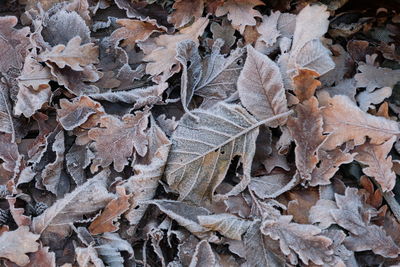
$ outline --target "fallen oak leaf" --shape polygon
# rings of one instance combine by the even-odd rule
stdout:
[[[168,17],[168,22],[173,24],[176,28],[180,28],[184,26],[190,22],[193,17],[195,21],[196,20],[201,17],[204,7],[204,0],[176,0],[173,5],[172,8],[175,10]]]
[[[305,69],[300,69],[298,75],[293,78],[294,88],[294,92],[299,100],[301,102],[310,98],[314,95],[315,91],[318,86],[321,86],[321,82],[315,79],[315,78],[320,77],[318,73],[314,71]]]
[[[128,210],[130,205],[129,200],[131,194],[127,195],[123,187],[117,187],[118,198],[110,201],[107,205],[102,213],[92,222],[88,228],[91,234],[96,235],[101,234],[107,232],[114,232],[119,229],[118,224],[115,226],[114,221],[118,219],[124,212]]]
[[[28,226],[22,226],[17,229],[13,231],[9,231],[3,232],[0,236],[0,258],[5,258],[21,266],[27,265],[30,261],[26,253],[35,252],[39,249],[39,243],[35,242],[39,239],[40,235],[34,234],[30,232]]]

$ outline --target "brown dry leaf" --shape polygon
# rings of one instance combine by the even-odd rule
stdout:
[[[65,156],[66,166],[68,172],[71,176],[76,184],[79,185],[83,184],[87,179],[86,175],[85,170],[90,164],[92,159],[95,157],[93,152],[89,148],[85,146],[81,146],[74,144],[68,151]]]
[[[353,140],[355,145],[360,145],[364,143],[367,136],[371,139],[371,144],[379,144],[385,142],[393,136],[399,133],[399,127],[396,122],[381,117],[377,117],[366,113],[359,109],[355,103],[350,100],[347,96],[339,95],[332,97],[325,95],[319,98],[320,102],[323,106],[322,113],[324,120],[324,133],[328,133],[329,135],[323,145],[323,149],[332,150],[348,141]]]
[[[197,217],[200,224],[204,227],[212,231],[217,231],[224,236],[236,240],[241,240],[244,233],[245,233],[252,223],[251,221],[245,220],[231,214],[225,213],[221,213],[219,214],[203,216],[199,216]]]
[[[77,36],[68,41],[66,45],[61,44],[53,47],[51,51],[47,50],[39,55],[39,59],[42,61],[47,61],[55,63],[59,68],[64,68],[68,66],[75,71],[82,71],[85,69],[83,67],[93,64],[99,63],[99,58],[98,60],[99,52],[98,47],[95,46],[94,43],[89,43],[81,45],[82,39],[78,36]]]
[[[311,179],[309,182],[310,186],[325,185],[330,184],[330,180],[335,174],[339,169],[340,165],[350,163],[354,160],[355,153],[350,153],[343,151],[338,148],[329,151],[321,150],[323,149],[318,150],[318,157],[320,161],[319,165],[312,171],[311,175]]]
[[[318,100],[314,97],[312,97],[296,106],[297,118],[289,117],[287,125],[296,144],[295,151],[295,161],[298,173],[302,179],[311,180],[312,176],[311,175],[316,166],[319,161],[318,155],[318,151],[327,137],[323,135],[323,120],[321,110],[318,106]]]
[[[26,266],[25,264],[24,267],[56,267],[56,256],[54,252],[50,252],[48,247],[41,247],[38,251],[29,254],[29,262]],[[5,267],[18,267],[21,266],[13,263],[11,263],[7,262]]]
[[[309,264],[309,260],[316,264],[321,265],[334,253],[330,248],[332,240],[324,236],[320,235],[321,231],[318,227],[311,225],[303,224],[299,224],[291,222],[293,216],[280,216],[279,218],[271,219],[265,219],[262,224],[261,230],[263,234],[269,236],[274,240],[280,240],[280,248],[285,255],[290,255],[294,252],[297,254],[304,264]]]
[[[247,46],[247,56],[245,64],[238,79],[237,86],[240,99],[243,105],[260,120],[262,120],[288,111],[286,98],[282,80],[278,66],[271,59],[257,51],[251,46]],[[267,125],[271,127],[276,127],[285,123],[286,119],[273,122]]]
[[[149,114],[148,110],[143,112],[136,112],[136,114],[129,114],[125,115],[120,119],[114,116],[108,115],[100,118],[100,127],[90,129],[88,135],[90,139],[94,140],[94,145],[96,158],[93,161],[92,170],[97,170],[98,166],[106,167],[114,162],[114,169],[120,173],[128,163],[128,159],[134,156],[136,152],[140,157],[145,155],[147,151],[147,140],[145,131],[147,128]]]
[[[30,232],[28,226],[21,226],[16,230],[3,232],[0,236],[0,258],[5,258],[21,266],[24,266],[30,262],[30,260],[26,253],[35,252],[39,249],[39,243],[35,242],[39,239],[40,235],[37,235]]]
[[[346,190],[345,195],[341,195],[335,194],[336,203],[339,209],[331,211],[332,214],[337,224],[350,232],[352,234],[347,237],[344,243],[349,250],[356,251],[362,251],[371,250],[376,254],[391,258],[399,256],[400,248],[395,244],[391,237],[387,235],[383,228],[370,223],[371,215],[378,213],[373,207],[368,207],[365,203],[365,198],[359,194],[357,189],[348,187]]]
[[[64,237],[68,235],[70,228],[70,223],[82,219],[83,215],[87,216],[95,213],[100,209],[104,208],[108,202],[114,198],[114,194],[107,192],[106,183],[110,171],[104,170],[103,171],[87,181],[87,182],[79,186],[73,191],[57,201],[40,215],[33,219],[32,228],[35,233],[41,234],[45,232],[55,233],[59,236]]]
[[[0,155],[0,159],[2,160],[1,167],[10,172],[14,172],[16,167],[18,166],[18,162],[20,157],[21,157],[19,153],[17,144],[12,141],[12,135],[10,134],[0,134],[0,148],[1,146]]]
[[[29,27],[25,27],[21,29],[14,29],[18,22],[17,17],[13,16],[0,16],[0,56],[1,60],[0,67],[0,71],[5,73],[11,68],[21,69],[22,68],[25,56],[28,54],[28,49],[30,46],[29,38],[27,37],[30,32]]]
[[[256,177],[252,177],[249,185],[249,189],[253,191],[258,197],[262,199],[271,198],[275,198],[296,186],[298,181],[297,177],[293,177],[285,173],[279,173],[277,174],[272,174],[264,176]]]
[[[201,240],[197,245],[194,252],[193,257],[189,265],[189,267],[193,267],[212,266],[216,266],[218,265],[216,257],[210,245],[207,240]]]
[[[9,204],[10,210],[10,212],[15,222],[19,227],[22,226],[30,226],[31,222],[31,218],[29,215],[29,217],[25,215],[24,214],[25,211],[24,208],[17,208],[16,209],[15,204],[17,200],[17,197],[7,196],[7,200]]]
[[[152,33],[163,31],[156,24],[146,21],[137,20],[131,19],[119,19],[115,22],[123,27],[117,29],[111,34],[110,38],[112,43],[118,44],[122,40],[123,40],[121,44],[124,47],[128,47],[129,49],[133,49],[138,41],[144,41],[148,39]]]
[[[368,142],[360,146],[355,148],[354,152],[357,153],[354,159],[363,164],[368,165],[368,167],[364,167],[363,171],[367,176],[372,177],[379,183],[383,191],[390,191],[394,188],[396,181],[396,175],[393,171],[392,157],[388,155],[392,148],[395,141],[397,137],[393,135],[393,137],[384,143],[379,145],[374,145]]]
[[[316,88],[321,85],[321,84],[322,83],[314,78],[320,77],[318,73],[314,71],[305,69],[300,69],[298,75],[293,78],[294,87],[294,91],[296,95],[300,101],[301,102],[310,98],[314,95]]]
[[[228,20],[230,20],[233,26],[235,27],[243,34],[246,26],[255,26],[256,22],[255,17],[261,18],[262,16],[260,12],[252,8],[256,7],[254,6],[265,5],[262,1],[258,0],[226,0],[223,4],[216,9],[215,15],[218,17],[223,16],[227,14]]]
[[[127,195],[123,187],[117,187],[118,198],[110,201],[107,205],[102,213],[92,222],[88,228],[91,234],[96,235],[101,234],[107,232],[114,232],[119,229],[118,224],[114,224],[114,221],[119,219],[122,214],[129,209],[130,204],[129,199],[132,195]]]
[[[83,96],[76,98],[71,102],[65,99],[60,99],[60,109],[57,109],[58,120],[65,130],[71,131],[77,127],[81,126],[84,128],[89,128],[94,126],[98,123],[99,117],[105,113],[105,112],[101,104],[97,102],[86,96]]]
[[[198,44],[198,38],[204,31],[207,25],[209,20],[206,18],[202,17],[197,20],[191,25],[185,28],[183,28],[177,33],[173,35],[164,34],[157,37],[152,40],[157,48],[149,51],[145,51],[146,56],[144,58],[145,61],[149,62],[146,66],[146,73],[154,76],[163,73],[165,77],[163,80],[165,80],[170,77],[174,73],[179,71],[179,66],[176,70],[172,67],[179,64],[176,59],[176,49],[178,43],[184,40],[191,40]]]
[[[192,19],[196,20],[201,17],[204,7],[204,0],[176,0],[171,8],[175,9],[168,17],[168,22],[173,24],[176,28],[180,28],[184,26],[189,23]]]

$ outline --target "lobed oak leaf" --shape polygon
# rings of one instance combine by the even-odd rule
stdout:
[[[283,113],[288,111],[286,98],[282,80],[278,66],[266,56],[257,51],[253,47],[249,46],[247,48],[247,56],[245,64],[238,79],[237,86],[240,99],[243,105],[260,120]],[[282,120],[272,122],[267,126],[276,127],[285,123],[286,119],[280,119]]]
[[[378,213],[373,207],[368,207],[365,203],[365,198],[359,194],[357,189],[348,187],[345,192],[345,195],[341,195],[335,194],[336,203],[339,208],[330,212],[338,225],[349,231],[351,235],[347,237],[344,243],[349,250],[356,251],[372,250],[376,254],[391,258],[397,257],[400,252],[400,248],[394,242],[390,236],[388,236],[383,228],[370,223],[371,215]]]
[[[316,167],[319,160],[318,155],[318,151],[326,139],[326,136],[323,135],[323,120],[321,110],[318,106],[318,101],[316,97],[312,97],[296,106],[297,118],[291,117],[288,120],[287,125],[296,144],[295,151],[295,161],[298,173],[302,179],[309,180],[312,178],[311,174]]]
[[[366,111],[371,108],[371,109],[375,109],[374,105],[382,103],[385,99],[390,97],[392,94],[392,88],[390,87],[384,87],[371,92],[365,91],[361,92],[357,95],[356,99],[359,104],[361,110]]]
[[[212,31],[214,43],[217,39],[222,39],[224,42],[224,47],[228,49],[234,45],[236,41],[235,33],[235,29],[232,28],[231,25],[227,19],[223,19],[221,25],[220,24],[216,22],[212,22],[210,28],[211,33]]]
[[[168,17],[168,22],[173,24],[176,28],[180,28],[184,26],[189,23],[192,19],[196,20],[201,17],[204,7],[204,0],[197,0],[193,1],[187,0],[178,0],[176,1],[175,1],[172,7],[175,10]]]
[[[131,19],[119,19],[115,22],[123,27],[117,29],[111,34],[110,38],[111,42],[118,44],[122,40],[123,40],[121,44],[124,47],[128,47],[129,49],[133,49],[138,41],[144,41],[148,39],[152,33],[156,32],[160,32],[163,30],[155,24],[148,21],[144,21]]]
[[[310,99],[314,94],[317,87],[321,85],[321,82],[315,79],[316,77],[320,77],[318,73],[314,71],[305,69],[300,69],[298,75],[293,78],[294,88],[294,92],[299,100],[301,102],[305,100]]]
[[[346,96],[340,95],[330,97],[326,95],[319,98],[320,102],[323,106],[322,113],[324,121],[324,133],[328,133],[329,135],[322,147],[327,150],[332,150],[348,141],[353,140],[355,145],[362,145],[365,141],[366,137],[369,137],[371,144],[379,144],[385,142],[393,136],[399,133],[399,127],[397,123],[393,121],[384,118],[371,115],[364,112],[353,102]]]
[[[318,227],[311,225],[292,223],[292,216],[280,216],[279,218],[271,219],[265,219],[262,224],[261,231],[264,235],[268,235],[274,240],[279,240],[281,250],[286,255],[290,255],[293,251],[297,254],[304,264],[308,264],[311,261],[319,265],[324,264],[325,260],[331,256],[333,252],[330,248],[332,240],[324,236],[320,235],[321,231]]]
[[[278,10],[277,12],[272,12],[270,16],[263,16],[262,19],[262,23],[256,27],[258,32],[260,33],[260,38],[259,36],[258,41],[260,40],[264,42],[267,46],[271,46],[275,44],[277,40],[277,39],[281,34],[279,30],[278,29],[278,20],[281,14]]]
[[[176,50],[178,43],[184,40],[191,40],[198,44],[198,38],[204,31],[204,30],[208,24],[209,19],[202,17],[197,20],[191,25],[187,27],[183,28],[177,33],[173,35],[164,34],[156,37],[153,41],[157,48],[151,51],[145,52],[146,56],[144,58],[145,61],[148,62],[146,66],[146,73],[154,76],[162,73],[165,77],[161,80],[165,80],[168,78],[174,73],[179,71],[179,67],[173,68],[173,66],[178,64],[176,58]]]
[[[357,82],[357,87],[365,87],[368,92],[372,92],[377,88],[388,87],[393,88],[396,83],[400,81],[400,70],[393,70],[388,68],[384,68],[378,67],[368,64],[363,64],[358,67],[359,72],[354,77]]]
[[[256,25],[255,17],[261,17],[261,13],[258,11],[253,9],[255,6],[264,5],[263,1],[257,0],[227,0],[220,6],[216,9],[215,14],[218,17],[223,16],[227,14],[228,20],[230,20],[233,26],[235,27],[243,34],[246,26],[252,26]]]
[[[127,195],[123,187],[117,187],[118,198],[110,201],[107,205],[102,213],[98,216],[95,219],[89,226],[89,230],[91,234],[96,235],[101,234],[107,232],[114,232],[119,229],[118,224],[114,224],[114,221],[118,219],[124,212],[128,210],[130,205],[129,200],[131,194]]]
[[[56,256],[54,252],[49,251],[49,247],[42,247],[37,251],[29,254],[29,263],[23,266],[26,267],[56,267]],[[5,267],[18,267],[21,266],[13,263],[11,263],[7,262]]]
[[[30,262],[29,257],[25,254],[32,252],[36,252],[39,247],[39,243],[35,242],[39,239],[40,235],[34,234],[30,232],[28,226],[21,226],[16,230],[3,232],[0,236],[0,258],[5,258],[21,266],[24,266]]]
[[[17,25],[18,21],[17,17],[13,16],[0,16],[0,34],[3,38],[0,38],[0,56],[1,60],[0,67],[0,72],[6,73],[10,68],[21,69],[23,65],[24,58],[28,54],[28,50],[30,47],[29,37],[30,31],[29,27],[25,27],[21,29],[15,29],[14,27]]]
[[[363,171],[367,176],[372,177],[379,183],[383,191],[390,191],[394,188],[396,181],[396,175],[392,169],[393,165],[392,161],[392,157],[388,155],[392,148],[395,141],[396,141],[396,137],[394,136],[385,142],[379,145],[375,145],[368,142],[354,149],[357,154],[355,157],[355,160],[363,164],[368,165],[368,167],[364,167]]]
[[[138,112],[135,114],[129,114],[125,115],[120,119],[114,116],[108,115],[100,118],[100,127],[93,128],[89,130],[88,135],[94,142],[95,153],[96,157],[93,161],[91,168],[96,170],[99,166],[106,167],[114,162],[114,167],[116,171],[121,172],[128,163],[128,158],[134,157],[135,153],[141,156],[145,155],[147,151],[147,141],[145,131],[147,128],[149,114],[148,110],[143,112]]]
[[[55,63],[59,68],[63,68],[68,65],[72,70],[77,71],[82,71],[85,69],[83,67],[93,64],[99,63],[99,58],[98,60],[99,52],[98,47],[95,46],[94,43],[89,43],[81,45],[82,39],[78,36],[77,36],[68,41],[66,45],[61,44],[54,47],[50,50],[45,51],[38,56],[41,61],[47,61]]]
[[[225,213],[210,215],[202,216],[198,216],[197,218],[200,224],[204,227],[212,231],[217,231],[224,236],[236,240],[241,240],[244,233],[245,233],[252,223],[251,221],[245,220],[231,214]]]
[[[326,199],[319,199],[316,204],[310,208],[309,213],[309,219],[310,223],[316,225],[322,229],[325,229],[329,227],[333,224],[335,224],[335,220],[331,213],[331,211],[336,210],[337,208],[335,201]]]

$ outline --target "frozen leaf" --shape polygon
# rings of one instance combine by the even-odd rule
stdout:
[[[198,235],[204,233],[208,231],[208,229],[200,225],[198,218],[198,216],[203,216],[211,214],[208,210],[202,207],[198,207],[187,204],[183,202],[170,200],[153,200],[145,202],[148,204],[155,204],[159,209],[169,217],[174,220],[179,224],[184,227],[192,233]]]
[[[260,120],[283,113],[288,111],[286,98],[282,80],[278,66],[266,56],[255,50],[252,46],[247,46],[247,56],[245,64],[238,79],[237,85],[240,98],[244,106]],[[284,124],[286,120],[282,118],[282,120],[273,122],[268,126],[275,127]]]
[[[190,263],[189,267],[193,267],[212,266],[218,266],[216,257],[210,245],[207,240],[201,240],[197,245],[194,252],[193,257]]]
[[[126,181],[123,185],[127,191],[127,192],[132,194],[130,201],[132,204],[129,209],[124,215],[131,225],[137,225],[144,214],[148,205],[141,203],[153,199],[160,180],[163,174],[164,168],[168,157],[168,153],[171,143],[160,128],[153,121],[152,126],[149,131],[149,153],[151,153],[151,161],[149,165],[139,164],[134,165],[133,170],[135,174]]]
[[[15,222],[19,227],[22,226],[30,226],[31,222],[31,218],[29,215],[29,217],[25,215],[24,214],[25,211],[24,208],[19,208],[15,207],[15,204],[17,200],[17,197],[7,196],[7,200],[9,205],[10,212]]]
[[[71,39],[76,38],[80,38],[83,44],[90,43],[90,31],[88,27],[82,17],[75,11],[69,12],[61,8],[58,11],[45,21],[46,25],[42,31],[43,39],[47,42],[52,46],[61,45],[66,45]]]
[[[69,173],[72,177],[76,184],[79,185],[83,184],[87,179],[85,171],[85,168],[89,166],[94,156],[93,152],[89,148],[85,146],[81,146],[74,144],[67,153],[65,157],[66,163],[66,167]]]
[[[17,17],[11,16],[0,16],[0,56],[1,60],[0,67],[0,73],[2,72],[6,73],[10,68],[20,69],[22,68],[25,56],[28,54],[28,48],[30,48],[29,38],[27,37],[30,32],[29,26],[18,30],[14,28],[17,24],[18,21]]]
[[[152,105],[157,103],[161,101],[163,92],[167,89],[168,85],[167,83],[163,83],[156,85],[142,88],[138,88],[124,91],[112,91],[100,93],[92,94],[87,95],[94,99],[99,100],[103,100],[115,103],[117,102],[121,102],[125,103],[134,104],[133,108],[138,109],[143,107],[147,105]]]
[[[202,0],[193,0],[195,1],[187,0],[176,0],[171,8],[175,9],[168,18],[168,22],[173,24],[176,28],[180,28],[184,26],[189,23],[192,19],[196,20],[201,17],[204,7],[204,1]]]
[[[212,32],[213,36],[213,40],[215,41],[218,39],[222,39],[224,42],[224,46],[228,48],[229,48],[234,44],[236,40],[235,33],[235,29],[232,28],[228,20],[224,18],[221,25],[216,22],[213,22],[210,27],[210,31]]]
[[[111,34],[110,38],[113,43],[117,43],[122,40],[123,40],[121,44],[124,47],[135,48],[136,42],[140,41],[144,41],[148,39],[152,33],[156,32],[160,32],[161,30],[156,24],[145,21],[136,20],[130,19],[119,19],[115,22],[123,27],[117,29]]]
[[[24,267],[56,267],[56,256],[54,252],[50,252],[48,247],[42,247],[38,251],[29,254],[29,262],[26,266],[25,264]],[[9,267],[18,267],[21,266],[13,263],[12,263],[7,262],[6,266]]]
[[[135,114],[128,114],[123,116],[122,119],[109,115],[100,118],[100,127],[94,128],[91,129],[88,134],[90,139],[94,140],[94,146],[96,150],[96,157],[93,161],[92,168],[97,169],[99,166],[106,167],[114,162],[114,167],[116,171],[121,172],[128,163],[128,159],[134,156],[134,152],[143,157],[147,151],[147,142],[145,130],[147,128],[149,113],[140,111]]]
[[[337,207],[335,201],[330,200],[326,199],[319,199],[316,204],[310,208],[309,215],[309,219],[310,223],[315,224],[317,224],[321,229],[325,229],[329,227],[333,224],[335,224],[335,220],[332,215],[330,211],[337,209]]]
[[[243,34],[244,30],[246,26],[252,26],[256,25],[255,17],[262,17],[259,11],[253,9],[255,6],[264,5],[263,1],[257,0],[227,0],[220,6],[216,10],[215,15],[218,17],[223,16],[227,14],[228,20],[232,21],[232,25],[238,29]]]
[[[197,109],[192,111],[193,115],[197,116],[199,121],[186,114],[181,119],[172,137],[172,146],[165,172],[167,181],[171,188],[179,192],[181,200],[185,199],[195,203],[200,203],[206,200],[210,201],[213,197],[215,189],[223,180],[228,170],[232,158],[237,155],[241,157],[241,161],[243,165],[243,180],[231,190],[237,193],[241,191],[246,187],[250,180],[250,173],[251,163],[255,150],[255,143],[258,132],[258,126],[264,123],[271,121],[281,116],[274,117],[258,122],[240,106],[231,104],[227,104],[220,102],[209,110]]]
[[[225,213],[212,215],[202,216],[198,216],[198,220],[201,225],[206,228],[213,231],[217,231],[226,237],[237,240],[241,240],[243,235],[247,230],[252,223],[251,221],[245,220],[233,215]]]
[[[86,248],[78,247],[75,248],[76,258],[76,260],[79,265],[79,267],[105,267],[104,263],[103,262],[99,257],[95,249],[90,244],[90,246]]]
[[[39,243],[35,242],[39,239],[40,235],[37,235],[30,232],[28,226],[21,226],[16,230],[12,231],[4,232],[0,235],[0,258],[5,258],[21,266],[27,265],[30,261],[26,253],[35,252],[39,249]]]
[[[396,122],[380,117],[374,116],[366,113],[359,109],[355,103],[350,100],[347,96],[339,95],[331,97],[325,95],[322,99],[320,96],[320,102],[324,107],[322,111],[324,122],[324,133],[328,133],[329,135],[323,146],[324,149],[331,150],[350,140],[354,140],[355,145],[360,145],[364,143],[367,136],[371,139],[371,144],[379,144],[388,140],[394,135],[399,134],[399,127]]]
[[[119,219],[122,214],[129,209],[130,204],[129,203],[129,199],[132,195],[126,195],[125,189],[122,187],[117,187],[118,198],[110,201],[107,205],[102,213],[98,216],[95,219],[90,225],[88,229],[89,229],[90,233],[94,235],[101,234],[107,232],[114,232],[119,229],[118,224],[114,224],[114,221]]]
[[[390,191],[394,188],[396,181],[396,174],[392,170],[393,165],[392,162],[392,157],[388,155],[392,148],[395,141],[396,141],[396,137],[394,136],[384,143],[379,145],[375,145],[368,142],[358,147],[353,151],[357,153],[355,157],[356,161],[369,166],[363,168],[363,171],[367,176],[372,177],[379,183],[383,191]]]
[[[236,86],[239,74],[242,68],[241,58],[245,50],[238,48],[230,52],[230,56],[226,57],[220,53],[223,43],[220,39],[213,43],[211,54],[203,60],[202,67],[202,74],[200,80],[194,88],[195,94],[199,95],[207,99],[216,99],[218,100],[225,99],[235,92],[237,91]],[[188,78],[195,80],[195,76]]]
[[[377,88],[388,87],[393,88],[396,83],[400,81],[400,70],[394,70],[387,68],[382,68],[367,64],[363,64],[358,67],[358,69],[361,73],[356,74],[354,77],[357,82],[357,87],[365,87],[368,92],[372,92]]]
[[[350,153],[343,151],[338,148],[329,151],[321,150],[323,149],[318,150],[318,157],[320,161],[316,168],[312,171],[311,176],[310,185],[312,186],[321,185],[325,185],[329,184],[331,179],[339,169],[339,167],[343,164],[351,163],[354,159],[355,153]]]
[[[317,94],[318,95],[322,92],[327,91],[331,97],[332,97],[336,95],[345,95],[349,97],[353,102],[356,102],[355,98],[356,92],[356,82],[353,78],[351,79],[344,79],[342,80],[337,84],[333,87],[330,87],[324,88],[318,91]]]
[[[6,170],[10,172],[14,172],[19,160],[20,156],[17,144],[12,141],[12,137],[11,134],[0,134],[0,148],[1,146],[0,154],[0,158],[3,162],[0,165]]]
[[[276,219],[268,219],[264,220],[261,229],[262,233],[269,236],[274,240],[279,240],[281,250],[285,255],[289,255],[293,253],[293,250],[299,257],[303,263],[307,264],[311,261],[318,265],[322,265],[327,257],[330,257],[334,252],[329,248],[333,241],[325,236],[319,235],[321,231],[318,227],[311,225],[303,224],[299,224],[291,222],[293,216],[281,216]]]
[[[59,191],[58,187],[60,182],[64,160],[65,145],[64,142],[64,132],[60,130],[55,137],[55,141],[52,145],[52,151],[54,152],[55,156],[54,162],[47,164],[43,171],[41,175],[43,185],[45,186],[47,190],[58,196],[59,195],[58,191]]]
[[[95,248],[98,254],[103,260],[106,266],[114,267],[123,267],[124,259],[121,254],[121,252],[127,252],[131,257],[133,254],[133,249],[130,243],[123,239],[116,233],[105,233],[101,236],[96,238],[97,242]]]
[[[391,237],[387,235],[383,228],[370,223],[371,214],[377,214],[377,211],[371,207],[369,207],[365,204],[365,200],[363,196],[359,194],[357,189],[348,187],[346,190],[345,195],[341,195],[335,194],[336,203],[339,209],[331,211],[331,213],[338,225],[349,231],[351,235],[345,239],[345,244],[348,249],[355,251],[362,251],[371,250],[376,254],[386,257],[394,258],[400,253],[400,249],[394,242]]]
[[[295,152],[295,161],[298,173],[302,179],[309,180],[311,179],[311,174],[319,162],[318,151],[327,137],[323,135],[323,120],[320,109],[318,106],[318,100],[314,97],[312,97],[296,106],[297,118],[289,117],[287,125],[296,143]]]
[[[58,119],[64,129],[70,131],[82,125],[87,124],[94,124],[92,123],[87,123],[91,115],[96,114],[101,115],[105,113],[103,108],[101,104],[93,100],[87,96],[83,96],[76,98],[71,102],[65,99],[60,99],[60,109],[57,110]],[[98,123],[96,122],[93,126]]]
[[[87,216],[95,214],[100,209],[104,208],[108,202],[114,198],[114,194],[108,192],[106,186],[106,181],[110,171],[104,170],[83,184],[79,186],[73,191],[57,201],[39,216],[33,219],[32,228],[35,233],[52,232],[64,237],[68,234],[70,227],[70,223],[83,219],[83,215]]]
[[[93,64],[99,63],[98,57],[99,53],[98,47],[95,46],[94,43],[89,43],[81,45],[82,39],[78,36],[68,41],[66,45],[61,44],[54,47],[50,50],[47,50],[39,55],[40,61],[47,61],[55,63],[59,68],[63,68],[68,65],[72,70],[79,71],[84,71],[83,67]]]
[[[277,12],[273,12],[270,16],[263,16],[262,18],[262,22],[258,27],[257,25],[257,30],[260,34],[259,40],[263,41],[268,47],[274,45],[276,42],[278,37],[281,35],[278,29],[278,20],[281,14],[278,10]]]
[[[361,110],[366,111],[371,108],[371,109],[375,109],[374,105],[382,103],[385,99],[390,97],[392,94],[392,88],[390,87],[383,87],[372,92],[364,91],[358,94],[356,98]]]
[[[287,191],[288,191],[297,185],[297,181],[296,177],[293,177],[284,173],[280,173],[278,174],[272,174],[264,176],[256,177],[252,177],[249,185],[249,189],[253,191],[258,197],[263,199],[268,198],[275,198]]]
[[[175,72],[179,70],[173,70],[173,66],[178,64],[176,58],[176,49],[178,43],[184,40],[191,40],[198,44],[198,38],[203,32],[205,28],[208,24],[208,18],[200,18],[191,25],[185,28],[183,28],[177,33],[173,35],[164,34],[159,36],[154,39],[154,43],[158,46],[158,48],[148,52],[144,58],[145,61],[149,62],[146,67],[146,73],[154,76],[159,74],[164,73],[165,79],[171,76]]]

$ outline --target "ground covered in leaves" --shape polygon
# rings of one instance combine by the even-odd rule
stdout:
[[[400,185],[397,177],[400,173],[400,1],[316,0],[174,0],[0,0],[0,265],[41,267],[198,266],[400,266]]]

